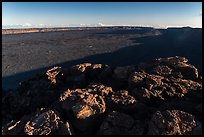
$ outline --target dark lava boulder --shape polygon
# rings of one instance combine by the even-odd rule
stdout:
[[[60,122],[60,117],[52,110],[45,110],[41,109],[37,114],[28,121],[25,126],[24,130],[27,135],[49,135],[53,134],[58,130],[60,129],[59,124],[60,123],[61,123],[61,127],[63,126],[63,122],[61,120]],[[69,133],[67,133],[71,135],[72,134],[70,129],[66,130],[71,132]],[[60,134],[65,134],[61,132]],[[70,127],[68,126],[67,126],[68,128]],[[65,133],[67,134],[66,131]]]
[[[101,80],[106,78],[111,75],[112,71],[112,70],[108,65],[104,64],[92,64],[91,66],[87,68],[86,73],[87,77],[91,79],[101,79]]]
[[[98,134],[107,135],[125,135],[130,134],[132,127],[133,129],[134,120],[131,116],[127,115],[126,114],[115,111],[114,111],[109,114],[108,115],[105,119],[101,125],[100,129]]]
[[[197,122],[194,116],[188,113],[178,110],[167,110],[162,112],[158,111],[154,114],[150,122],[149,123],[149,129],[148,134],[151,135],[187,135],[191,134],[194,128],[199,125],[199,124],[198,120]]]

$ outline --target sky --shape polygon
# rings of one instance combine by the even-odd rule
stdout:
[[[72,26],[112,26],[124,25],[143,26],[148,26],[158,28],[162,28],[174,26],[184,27],[186,26],[202,28],[202,2],[2,2],[2,28],[9,27],[39,27]]]

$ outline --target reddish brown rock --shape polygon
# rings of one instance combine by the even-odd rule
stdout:
[[[117,110],[121,112],[131,113],[132,112],[136,111],[140,109],[141,105],[134,97],[128,94],[128,91],[124,90],[120,90],[115,92],[108,98],[108,101],[107,106],[113,110]]]
[[[128,91],[124,90],[121,90],[116,92],[111,96],[111,100],[115,103],[122,105],[126,105],[131,104],[137,103],[136,102],[135,98],[129,95],[128,96]]]
[[[128,80],[128,83],[131,88],[133,87],[140,86],[138,87],[145,86],[145,81],[144,80],[147,76],[148,74],[144,72],[135,72],[133,73],[132,73]]]
[[[157,75],[153,75],[152,73],[152,75],[145,72],[134,72],[134,74],[133,72],[129,78],[129,85],[131,88],[134,87],[145,87],[149,88],[150,91],[152,87],[159,86],[162,84],[162,79],[163,81],[164,77]]]
[[[106,106],[104,101],[102,97],[96,94],[95,95],[91,94],[86,94],[81,102],[76,103],[73,107],[73,109],[72,107],[74,113],[78,119],[84,119],[93,115],[103,113],[105,112]]]
[[[201,129],[202,125],[197,120],[202,121],[202,77],[198,75],[197,69],[193,65],[189,64],[187,58],[177,57],[161,58],[134,66],[117,67],[114,69],[107,65],[103,64],[93,64],[87,63],[76,65],[72,67],[63,69],[60,67],[55,67],[42,74],[21,83],[16,92],[12,92],[3,94],[2,103],[3,122],[14,121],[2,127],[2,134],[7,134],[11,135],[22,134],[68,135],[75,134],[112,134],[137,135],[150,134],[202,134]],[[28,114],[33,114],[37,108],[43,107],[49,108],[46,110],[41,110],[30,119],[22,121],[22,117]]]
[[[56,67],[52,67],[54,68],[48,70],[46,74],[47,74],[48,78],[51,82],[51,84],[56,84],[57,82],[57,76],[60,76],[58,75],[62,76],[64,75],[60,72],[62,71],[61,67],[57,66]]]
[[[154,104],[158,104],[158,105],[162,103],[161,101],[168,101],[168,99],[175,98],[179,98],[184,96],[185,95],[189,96],[191,94],[199,94],[196,92],[202,89],[202,87],[201,83],[192,80],[188,80],[165,75],[161,76],[160,75],[150,74],[146,72],[133,72],[129,78],[129,88],[132,88],[137,87],[131,91],[131,92],[135,97],[141,101],[152,105]]]
[[[197,121],[196,121],[194,116],[188,113],[178,110],[167,110],[163,112],[158,111],[154,114],[149,124],[149,128],[148,135],[189,135],[197,125]]]
[[[25,128],[25,133],[28,135],[49,135],[55,132],[58,128],[58,123],[60,120],[59,116],[53,111],[51,110],[49,110],[40,114],[38,114],[29,121],[26,123]]]
[[[163,81],[164,77],[156,75],[147,75],[147,77],[145,79],[146,84],[145,82],[146,85],[145,86],[150,90],[152,90],[152,88],[161,86],[163,84],[162,79]]]
[[[109,95],[113,92],[112,88],[104,85],[102,84],[90,84],[88,87],[88,92],[95,94],[98,94],[104,97],[108,96]]]
[[[183,79],[185,80],[180,80],[180,84],[181,82],[188,90],[195,91],[203,89],[202,88],[202,83],[199,83],[191,80],[187,80]]]
[[[88,67],[91,67],[92,64],[90,63],[84,63],[82,64],[76,65],[71,68],[74,70],[78,70],[82,72],[85,72]]]
[[[187,59],[183,57],[175,56],[176,57],[172,57],[164,58],[156,59],[157,64],[164,64],[168,66],[173,69],[173,72],[181,72],[181,73],[184,77],[185,79],[189,79],[194,80],[198,78],[198,70],[192,65],[188,63],[188,59]]]
[[[103,114],[106,110],[106,105],[105,101],[107,96],[111,93],[112,93],[112,88],[110,87],[105,86],[102,84],[90,84],[90,85],[83,89],[68,90],[61,94],[59,101],[61,102],[62,106],[62,107],[67,113],[67,115],[72,115],[72,111],[73,112],[73,116],[71,119],[74,127],[78,130],[83,134],[90,134],[90,132],[94,132],[93,127],[98,126],[101,120],[99,120],[103,115]]]
[[[162,76],[168,76],[172,74],[172,69],[167,66],[162,65],[160,66],[161,65],[158,66],[152,69],[154,70],[152,72],[155,74]]]
[[[60,101],[62,105],[62,107],[67,113],[67,115],[74,115],[71,119],[74,127],[83,134],[89,134],[95,131],[92,129],[97,126],[99,124],[101,120],[100,120],[106,110],[106,105],[105,101],[106,97],[107,96],[112,92],[112,88],[104,86],[105,85],[99,84],[91,84],[84,89],[66,90],[60,97]]]

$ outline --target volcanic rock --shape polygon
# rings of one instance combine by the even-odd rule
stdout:
[[[193,68],[195,67],[187,63],[189,61],[185,58],[179,57],[170,57],[168,58],[163,58],[157,59],[153,61],[148,64],[146,63],[140,64],[139,68],[144,70],[138,72],[138,71],[132,73],[129,78],[128,82],[129,84],[129,88],[133,89],[130,93],[135,96],[135,98],[145,103],[153,105],[159,105],[165,101],[166,102],[171,99],[182,98],[186,95],[186,100],[188,99],[187,98],[192,100],[193,99],[192,94],[194,94],[199,95],[198,90],[199,92],[202,88],[201,82],[198,80],[198,74],[196,70],[192,73],[189,72],[190,73],[189,77],[186,76],[182,70],[177,68],[184,67],[186,68],[185,73],[189,73],[188,72],[188,70]],[[182,75],[182,76],[175,77],[175,72]],[[193,80],[197,79],[196,81]]]
[[[93,128],[96,127],[101,120],[99,120],[100,118],[104,116],[102,115],[106,110],[106,105],[105,101],[107,96],[112,92],[112,88],[111,87],[107,87],[101,84],[91,84],[84,89],[66,90],[60,97],[59,101],[62,103],[62,107],[67,113],[67,115],[73,115],[72,119],[71,117],[71,123],[72,121],[74,127],[79,131],[84,134],[86,134],[94,132]]]
[[[130,134],[132,128],[134,123],[134,119],[130,116],[123,113],[118,112],[116,111],[112,111],[105,119],[101,125],[100,129],[98,134],[107,135],[126,135]]]
[[[146,75],[149,75],[147,73],[143,72],[135,72],[132,74],[131,75],[128,80],[129,84],[130,87],[141,86],[145,86],[145,84],[144,77],[145,79]]]
[[[154,68],[153,67],[152,73],[156,74],[157,75],[164,76],[168,76],[172,74],[172,69],[167,66],[161,65],[158,66]]]
[[[39,110],[43,112],[38,113],[40,114],[37,113],[31,120],[26,123],[25,128],[25,130],[24,128],[26,134],[29,135],[49,135],[55,132],[59,127],[58,125],[60,120],[59,116],[52,110],[49,110],[44,112],[41,110]]]
[[[54,67],[45,72],[25,81],[21,82],[18,88],[13,92],[4,92],[2,100],[2,116],[3,118],[2,135],[56,135],[89,134],[134,135],[174,135],[179,134],[186,135],[191,134],[193,135],[202,134],[202,123],[198,122],[202,120],[202,79],[197,70],[193,65],[189,64],[186,58],[177,56],[173,57],[161,58],[129,66],[112,67],[105,64],[97,64],[85,63],[73,66],[68,68]]]
[[[57,67],[59,66],[55,67],[51,68],[53,69],[48,70],[46,74],[47,74],[48,78],[51,82],[52,84],[56,84],[57,83],[57,79],[56,81],[58,75],[58,78],[61,74],[61,76],[64,75],[60,72],[62,71],[61,67]]]
[[[96,114],[104,113],[105,111],[105,107],[106,109],[105,103],[102,97],[96,94],[95,95],[91,94],[85,94],[85,95],[82,101],[80,102],[78,102],[72,107],[73,111],[77,118],[81,119],[85,119],[85,118],[90,116]]]
[[[188,113],[178,110],[167,110],[163,112],[158,111],[154,114],[149,124],[149,129],[148,134],[151,135],[187,135],[191,133],[194,128],[198,125],[196,120],[194,116]]]
[[[142,106],[140,102],[136,101],[136,99],[132,96],[128,94],[128,91],[124,90],[118,90],[120,91],[113,92],[113,93],[108,99],[108,104],[107,102],[108,107],[109,107],[114,110],[119,110],[117,111],[123,112],[130,113],[138,110],[141,109]]]
[[[62,102],[62,106],[68,111],[72,109],[77,118],[82,119],[83,119],[90,116],[95,114],[99,114],[105,112],[106,107],[104,99],[105,99],[105,95],[106,97],[111,91],[112,93],[112,88],[104,86],[105,85],[95,84],[91,84],[85,89],[81,89],[69,90],[69,89],[63,93],[60,97],[60,102]]]

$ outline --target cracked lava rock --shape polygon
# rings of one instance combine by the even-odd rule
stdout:
[[[80,64],[67,68],[63,68],[59,66],[54,67],[43,73],[26,81],[23,81],[15,91],[8,91],[3,94],[2,103],[2,135],[92,135],[96,134],[103,135],[202,135],[202,78],[197,69],[191,64],[189,64],[187,58],[175,56],[175,57],[160,58],[137,64],[128,66],[111,67],[105,64],[94,64],[88,63]]]

